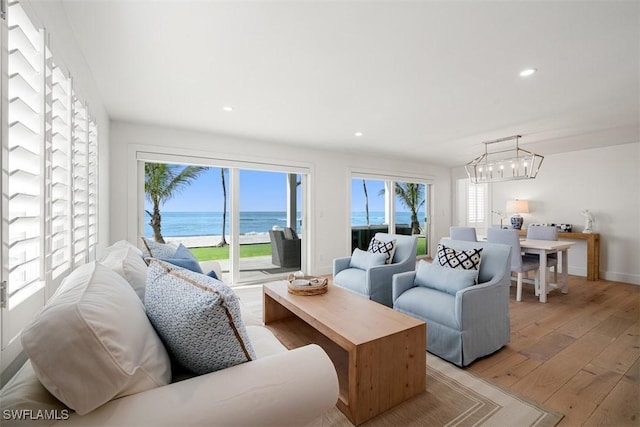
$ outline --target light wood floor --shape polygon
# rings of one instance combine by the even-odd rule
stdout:
[[[511,342],[501,350],[472,364],[467,370],[477,376],[527,398],[554,408],[565,415],[560,427],[587,425],[608,426],[640,426],[640,286],[602,280],[589,282],[583,277],[569,276],[569,295],[564,295],[555,289],[549,294],[547,304],[539,303],[533,293],[533,287],[524,285],[522,302],[515,302],[515,285],[511,290],[510,316],[511,320]],[[257,313],[262,313],[261,286],[239,288],[236,293]]]
[[[550,292],[547,304],[539,303],[533,293],[533,286],[524,288],[522,302],[515,302],[515,286],[513,286],[510,308],[511,326],[511,342],[497,353],[477,361],[469,367],[468,371],[488,381],[502,386],[532,400],[542,403],[565,414],[560,426],[596,425],[601,426],[640,426],[640,286],[602,280],[589,282],[584,277],[570,276],[569,295],[562,295],[558,290]]]

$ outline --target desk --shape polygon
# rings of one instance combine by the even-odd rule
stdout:
[[[567,242],[544,240],[537,240],[527,239],[520,241],[520,245],[523,252],[538,254],[540,264],[539,268],[540,272],[540,294],[539,299],[541,303],[546,303],[547,293],[547,255],[553,253],[562,252],[562,293],[568,294],[568,249],[576,243],[574,242]]]
[[[600,233],[562,232],[558,232],[558,239],[581,240],[585,240],[587,243],[587,280],[594,281],[599,279],[600,246]],[[518,234],[521,236],[526,236],[528,230],[519,230]]]

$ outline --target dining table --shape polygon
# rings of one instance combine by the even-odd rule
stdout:
[[[561,253],[561,261],[562,265],[561,272],[561,278],[562,286],[561,291],[564,295],[568,293],[568,251],[570,247],[576,244],[576,242],[566,241],[538,240],[528,239],[520,240],[521,250],[526,253],[539,255],[539,284],[540,288],[539,299],[540,303],[546,303],[548,288],[559,285],[547,283],[547,255],[554,253]]]

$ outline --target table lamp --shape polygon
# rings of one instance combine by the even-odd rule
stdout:
[[[511,224],[514,229],[521,230],[523,223],[523,219],[520,215],[520,213],[529,213],[528,201],[515,199],[517,200],[511,200],[507,202],[506,211],[514,214],[511,218]]]

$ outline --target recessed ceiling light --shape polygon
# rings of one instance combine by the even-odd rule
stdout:
[[[353,134],[357,137],[359,137],[363,136],[363,133],[361,132],[355,132],[355,134]]]
[[[532,75],[537,72],[537,69],[533,68],[528,68],[530,69],[526,69],[520,72],[520,76],[523,77],[527,77]]]
[[[224,106],[222,109],[227,112],[229,112],[233,111],[233,108],[230,106]]]

